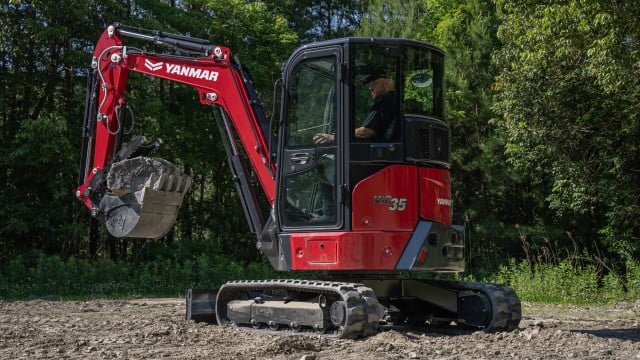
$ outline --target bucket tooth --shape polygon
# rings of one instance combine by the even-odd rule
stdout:
[[[166,178],[166,181],[163,187],[164,190],[169,191],[176,191],[176,187],[174,186],[176,182],[176,176],[173,174],[168,174]]]
[[[179,174],[175,174],[177,175],[172,176],[172,190],[175,191],[179,191],[181,188],[181,184],[183,179],[181,175]]]

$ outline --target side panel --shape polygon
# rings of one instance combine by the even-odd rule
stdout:
[[[452,224],[452,207],[450,183],[450,176],[447,170],[431,168],[419,168],[419,183],[420,191],[419,195],[420,201],[420,218],[448,225]]]
[[[352,227],[354,231],[390,230],[395,231],[412,231],[418,220],[418,193],[417,182],[418,170],[414,165],[393,165],[385,168],[364,179],[355,186],[352,193]]]
[[[383,232],[369,231],[367,232],[329,232],[307,233],[290,233],[290,238],[292,265],[292,270],[394,270],[412,231],[398,232]]]

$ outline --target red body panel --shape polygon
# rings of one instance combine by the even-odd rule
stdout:
[[[443,169],[427,168],[419,168],[420,204],[420,217],[424,219],[449,225],[452,223],[452,207],[449,171]]]
[[[402,231],[413,230],[418,219],[418,171],[416,166],[410,165],[391,165],[364,179],[354,187],[352,195],[352,227],[354,231],[366,231],[381,230]]]
[[[423,168],[413,165],[391,165],[364,179],[354,187],[352,195],[352,232],[290,233],[290,244],[292,263],[292,270],[394,270],[420,218],[431,221],[450,225],[452,216],[450,195],[449,172],[443,169]]]
[[[390,232],[383,232],[369,231],[367,232],[348,232],[294,233],[290,235],[290,243],[292,263],[292,270],[394,270],[412,231]]]

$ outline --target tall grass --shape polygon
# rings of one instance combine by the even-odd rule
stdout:
[[[511,260],[508,264],[500,267],[498,273],[490,280],[511,286],[522,300],[581,305],[588,304],[599,304],[628,299],[636,299],[640,293],[637,280],[640,275],[638,264],[631,264],[636,269],[628,272],[625,278],[620,278],[611,272],[601,276],[593,265],[578,268],[568,260],[563,260],[558,265],[548,264],[537,264],[531,267],[527,261],[518,262]]]
[[[238,279],[254,279],[270,277],[278,277],[279,274],[272,269],[269,264],[263,262],[253,263],[245,267],[241,263],[222,256],[199,255],[183,261],[172,258],[160,258],[141,263],[135,263],[123,261],[97,260],[92,261],[74,258],[63,261],[57,256],[40,255],[33,259],[18,257],[13,259],[0,269],[0,297],[7,300],[49,296],[58,298],[99,297],[121,297],[141,295],[179,296],[188,288],[215,288],[229,280]]]
[[[638,259],[629,258],[625,261],[614,261],[606,260],[595,243],[590,252],[579,245],[569,233],[570,245],[562,247],[545,237],[535,241],[518,227],[525,259],[517,260],[512,258],[491,274],[482,274],[481,278],[511,286],[522,300],[581,305],[586,304],[603,304],[618,301],[630,300],[634,301],[640,298],[640,263]]]

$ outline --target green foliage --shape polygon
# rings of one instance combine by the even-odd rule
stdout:
[[[264,0],[260,2],[265,4],[272,12],[283,15],[287,20],[289,28],[296,32],[300,43],[306,43],[348,36],[357,28],[368,4],[367,0]]]
[[[498,33],[503,45],[494,60],[502,71],[496,81],[499,91],[495,108],[505,120],[500,122],[507,139],[506,154],[515,171],[529,174],[538,192],[537,197],[545,200],[556,216],[555,220],[573,233],[574,237],[587,247],[594,238],[597,242],[592,248],[602,247],[621,259],[637,259],[640,254],[638,243],[640,227],[634,219],[638,217],[640,184],[638,168],[640,127],[640,87],[636,79],[640,71],[637,42],[640,31],[631,25],[640,14],[638,6],[620,5],[605,1],[566,1],[550,5],[534,5],[529,1],[501,2],[504,22]]]
[[[207,35],[205,37],[216,43],[228,47],[237,55],[251,71],[258,90],[271,90],[272,83],[280,76],[278,64],[286,59],[296,46],[298,40],[297,36],[289,27],[286,19],[283,14],[271,11],[266,3],[241,0],[189,0],[181,2],[188,11],[189,16],[195,15],[202,20],[200,31]],[[176,28],[183,33],[192,33],[195,28],[193,22],[187,22]],[[272,93],[267,91],[264,95]]]
[[[56,239],[74,237],[74,229],[71,219],[77,209],[68,189],[72,189],[75,184],[74,179],[67,175],[75,173],[74,162],[70,164],[68,155],[73,153],[66,121],[58,114],[48,114],[35,119],[23,119],[11,143],[5,145],[5,155],[0,160],[0,167],[7,170],[8,177],[0,191],[0,198],[4,202],[0,209],[0,226],[6,234],[11,234],[18,248],[22,247],[19,242],[28,239],[23,245],[49,250],[56,249]]]
[[[148,0],[134,2],[113,0],[83,0],[73,2],[19,1],[8,4],[0,14],[0,117],[0,181],[3,185],[0,192],[0,245],[4,250],[0,260],[32,250],[61,255],[65,259],[70,256],[91,257],[109,255],[114,259],[127,257],[127,240],[105,239],[105,231],[100,231],[95,250],[88,249],[87,214],[73,198],[81,136],[80,129],[84,107],[86,75],[90,65],[92,47],[105,26],[114,21],[137,27],[181,33],[209,39],[221,45],[228,46],[250,66],[259,89],[270,95],[273,81],[280,76],[277,64],[284,60],[298,41],[283,16],[268,10],[264,3],[241,1],[192,1],[172,2]],[[134,133],[123,137],[123,143],[138,135],[163,138],[165,144],[157,154],[183,166],[194,178],[192,189],[180,214],[178,227],[168,235],[167,245],[175,239],[196,237],[208,238],[213,228],[224,250],[242,258],[254,252],[254,240],[250,239],[221,144],[211,109],[203,109],[193,89],[132,73],[127,91],[128,101],[135,117]],[[265,108],[271,108],[268,97]]]
[[[436,44],[445,51],[447,83],[446,88],[447,120],[451,128],[452,151],[451,156],[452,189],[455,221],[467,227],[468,263],[476,271],[480,266],[491,272],[505,257],[522,255],[521,244],[516,224],[536,230],[532,236],[542,237],[546,232],[537,230],[544,228],[546,209],[544,202],[535,197],[530,177],[526,174],[512,171],[504,156],[505,137],[496,124],[496,114],[493,110],[494,80],[498,72],[492,61],[493,54],[501,45],[497,38],[497,28],[501,24],[493,1],[442,0],[425,2],[423,12],[427,15],[418,22],[419,38]]]
[[[60,297],[90,296],[97,295],[122,295],[127,294],[131,285],[127,283],[128,267],[119,265],[108,260],[99,260],[92,262],[71,257],[66,263],[57,256],[48,256],[41,254],[33,258],[25,256],[16,257],[8,262],[6,266],[0,268],[0,291],[5,299],[16,299],[37,296],[45,296],[54,295]]]
[[[609,303],[626,299],[634,299],[639,289],[636,284],[627,283],[627,292],[623,283],[612,273],[602,277],[593,265],[577,267],[568,258],[556,265],[550,264],[537,264],[533,267],[526,261],[517,262],[514,258],[509,263],[500,267],[499,272],[490,280],[511,286],[516,292],[521,300],[541,302],[584,305],[589,304]]]
[[[48,256],[40,254],[34,258],[26,257],[16,257],[0,268],[0,298],[8,300],[47,296],[59,298],[118,297],[143,295],[164,296],[178,296],[188,288],[215,288],[230,280],[241,279],[261,279],[283,277],[277,273],[265,261],[253,263],[247,267],[227,256],[199,254],[188,259],[165,258],[161,257],[141,263],[122,261],[114,262],[110,260],[85,260],[72,257],[65,261],[56,256]]]
[[[55,2],[45,1],[14,2],[5,5],[0,13],[0,172],[0,245],[4,250],[0,258],[1,262],[30,248],[52,252],[65,253],[83,232],[74,222],[78,207],[69,199],[77,172],[76,164],[80,137],[71,135],[74,129],[79,129],[84,97],[84,81],[80,69],[87,59],[86,46],[97,37],[96,26],[101,26],[99,14],[112,16],[122,9],[114,3],[84,0]],[[99,13],[97,7],[107,5],[110,9]],[[57,242],[60,237],[65,242]]]
[[[625,279],[630,299],[640,299],[640,261],[627,261],[626,267],[627,271]]]
[[[188,288],[215,288],[230,280],[239,279],[263,279],[301,276],[299,274],[284,274],[275,272],[266,261],[252,262],[246,266],[226,256],[198,254],[186,259],[160,257],[140,263],[123,261],[98,260],[90,261],[72,257],[65,261],[56,256],[41,255],[34,257],[16,257],[0,268],[0,298],[8,300],[47,296],[61,299],[80,298],[143,296],[179,296]],[[616,301],[637,299],[640,294],[640,262],[627,263],[627,275],[622,278],[613,273],[601,276],[594,265],[580,266],[566,259],[554,265],[541,263],[532,265],[528,262],[512,259],[492,274],[479,272],[466,276],[467,280],[491,281],[512,286],[522,301],[530,301],[583,305],[610,303]]]
[[[361,36],[370,37],[374,36],[379,37],[400,38],[417,39],[421,30],[421,19],[429,16],[422,2],[411,1],[405,2],[396,1],[392,2],[381,0],[370,0],[368,4],[367,9],[356,32],[356,36]]]

